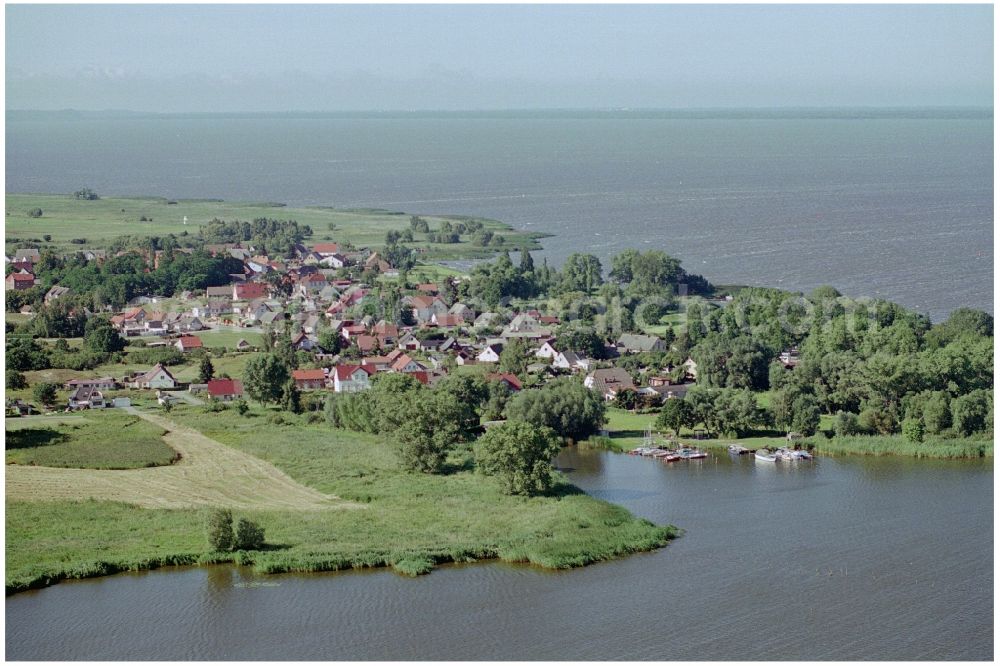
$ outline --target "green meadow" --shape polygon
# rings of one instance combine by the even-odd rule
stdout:
[[[158,236],[196,232],[197,228],[213,219],[249,221],[261,217],[293,220],[310,226],[314,232],[305,244],[323,242],[349,242],[358,247],[381,247],[387,231],[410,229],[408,213],[380,210],[340,210],[329,207],[292,207],[277,203],[240,203],[217,200],[171,200],[155,197],[102,197],[95,201],[78,200],[70,194],[6,194],[5,245],[8,252],[21,243],[63,252],[84,248],[101,248],[122,235]],[[407,245],[416,249],[423,260],[487,257],[497,249],[483,248],[473,244],[470,236],[463,236],[461,242],[453,244],[428,243],[423,234],[417,234],[418,238]],[[517,249],[524,245],[533,250],[540,247],[537,241],[543,234],[515,231],[501,222],[479,218],[452,216],[420,216],[427,220],[431,230],[437,230],[443,221],[480,220],[485,228],[504,238],[504,248]],[[44,212],[40,218],[30,217],[27,212],[38,207]],[[50,241],[43,240],[46,234],[52,236]],[[73,238],[84,242],[73,243]]]

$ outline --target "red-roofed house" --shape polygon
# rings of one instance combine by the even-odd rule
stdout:
[[[431,283],[425,283],[416,285],[416,290],[431,296],[435,296],[439,294],[439,288],[437,284]]]
[[[292,370],[292,376],[298,389],[320,389],[326,387],[326,377],[324,369],[316,369]]]
[[[330,256],[339,253],[340,249],[338,243],[321,243],[315,245],[313,249],[314,252],[322,257]]]
[[[240,380],[230,379],[210,379],[207,384],[207,390],[211,398],[225,402],[241,398],[243,397],[243,387]]]
[[[466,325],[465,319],[461,315],[445,314],[438,314],[436,313],[432,315],[431,324],[435,325],[442,328],[455,328]]]
[[[269,285],[261,282],[238,282],[233,285],[233,296],[234,300],[251,300],[261,298],[267,298],[269,294]]]
[[[354,341],[361,352],[366,354],[374,352],[378,349],[378,338],[370,335],[362,334],[354,337]]]
[[[491,381],[496,380],[505,383],[512,391],[516,392],[522,390],[522,384],[515,374],[508,373],[494,373],[486,375],[486,379]]]
[[[198,336],[183,336],[177,340],[176,347],[183,352],[187,352],[196,349],[200,349],[204,347],[203,342]]]
[[[12,290],[24,290],[31,289],[35,284],[35,276],[30,273],[19,273],[15,272],[8,275],[5,281],[6,288]]]
[[[371,367],[358,365],[338,365],[333,368],[334,388],[334,392],[353,392],[367,390],[370,386],[369,378],[370,374],[374,374],[375,369]]]
[[[425,370],[425,368],[410,357],[404,353],[397,357],[393,362],[391,368],[394,372],[409,373]]]

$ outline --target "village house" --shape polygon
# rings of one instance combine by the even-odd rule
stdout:
[[[424,370],[426,370],[426,368],[406,354],[403,353],[393,360],[390,369],[395,372],[402,373],[412,373]]]
[[[496,344],[488,345],[477,355],[476,360],[482,363],[498,363],[503,349],[502,345]]]
[[[71,289],[56,285],[51,287],[44,297],[43,301],[46,305],[50,304],[59,298],[69,293]]]
[[[104,409],[107,405],[103,393],[95,387],[89,386],[81,386],[73,391],[69,398],[68,405],[70,409]]]
[[[253,346],[245,339],[240,339],[237,343],[235,347],[237,351],[244,352],[248,352],[253,350]]]
[[[566,369],[574,371],[579,370],[586,372],[590,369],[591,361],[582,355],[571,351],[557,353],[552,362],[553,367],[561,369]]]
[[[228,402],[239,399],[243,397],[243,387],[240,380],[232,379],[210,379],[207,384],[207,392],[212,399],[224,402]]]
[[[623,368],[604,368],[593,371],[583,380],[586,387],[597,392],[606,400],[612,400],[621,390],[636,390],[631,375]]]
[[[124,382],[131,388],[144,389],[162,389],[175,388],[177,384],[176,380],[170,372],[161,364],[157,363],[153,368],[145,373],[141,373],[136,375]]]
[[[333,368],[332,374],[334,381],[333,383],[334,391],[338,393],[347,392],[354,392],[366,390],[370,387],[369,375],[375,372],[374,368],[360,365],[338,365]]]
[[[175,344],[176,348],[182,352],[189,352],[197,349],[201,349],[204,347],[203,342],[198,336],[181,336]]]
[[[474,310],[465,304],[457,301],[449,310],[449,314],[461,317],[465,322],[470,323],[475,321],[475,314]]]
[[[419,323],[428,323],[436,313],[445,314],[448,312],[448,307],[443,300],[436,296],[408,296],[403,299],[404,305],[412,308],[414,319]]]
[[[304,390],[325,388],[326,384],[326,375],[324,369],[321,368],[317,369],[308,369],[292,370],[292,377],[297,388]]]
[[[465,320],[459,315],[433,313],[431,318],[430,323],[441,328],[457,328],[465,325]]]
[[[36,279],[33,274],[26,272],[13,272],[6,277],[5,284],[7,289],[17,291],[30,289],[35,286]]]
[[[493,373],[485,375],[488,381],[499,381],[503,383],[513,392],[517,392],[523,389],[521,381],[513,373]]]
[[[270,287],[267,283],[261,282],[241,282],[232,285],[232,298],[234,301],[241,300],[251,301],[255,299],[265,298],[269,298]]]
[[[95,379],[74,379],[69,381],[64,384],[64,388],[68,390],[75,390],[79,388],[88,387],[105,390],[115,389],[118,383],[111,377],[103,377]]]
[[[655,336],[642,335],[638,334],[622,334],[616,343],[620,353],[628,353],[661,352],[666,351],[666,346],[663,340]]]

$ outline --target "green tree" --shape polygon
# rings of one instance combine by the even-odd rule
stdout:
[[[512,373],[520,378],[524,377],[527,372],[527,368],[530,362],[530,348],[526,340],[519,338],[512,338],[504,347],[500,355],[499,366],[500,371],[506,373]]]
[[[256,523],[244,518],[240,518],[236,524],[235,537],[233,544],[234,550],[259,550],[264,546],[265,540],[265,536],[264,529]]]
[[[661,410],[657,418],[656,424],[658,429],[673,431],[675,436],[679,437],[681,428],[685,427],[689,427],[693,425],[693,413],[690,403],[683,399],[668,399]]]
[[[605,404],[601,396],[582,385],[577,379],[566,377],[557,379],[540,388],[523,390],[516,394],[509,400],[505,411],[509,420],[524,421],[539,426],[547,426],[563,437],[578,441],[586,439],[597,432],[605,423]]]
[[[91,351],[102,353],[112,353],[124,350],[127,344],[106,318],[100,317],[94,317],[87,321],[84,331],[84,346]]]
[[[850,412],[838,411],[834,418],[834,432],[839,437],[843,437],[856,435],[862,432],[862,428],[859,422],[858,415]]]
[[[400,459],[406,469],[428,473],[439,473],[443,468],[448,452],[463,440],[461,410],[450,395],[446,393],[427,392],[417,397],[407,400],[399,411],[401,416],[399,425],[394,434],[399,446]]]
[[[205,354],[201,359],[199,366],[199,382],[205,384],[214,377],[214,366],[208,354]]]
[[[560,451],[560,442],[556,433],[546,427],[523,422],[510,421],[488,429],[476,442],[474,448],[477,471],[497,478],[506,494],[530,495],[545,493],[551,490],[553,483],[551,460]]]
[[[55,384],[44,382],[33,385],[33,396],[35,401],[41,403],[46,407],[50,408],[56,403],[57,397],[57,388]]]
[[[590,254],[574,253],[569,256],[564,264],[562,274],[562,291],[581,291],[587,294],[602,284],[602,269],[599,259],[595,256]]]
[[[795,398],[792,409],[793,413],[791,424],[792,431],[797,432],[806,436],[812,436],[816,431],[820,423],[820,411],[815,398],[809,394],[801,394]]]
[[[955,432],[963,436],[967,436],[992,429],[992,391],[982,390],[978,390],[956,398],[952,402],[952,421]]]
[[[262,404],[277,403],[281,401],[283,394],[283,388],[290,376],[288,366],[275,354],[269,353],[259,355],[249,360],[244,371],[243,385],[248,396]]]
[[[302,413],[301,393],[293,379],[288,379],[283,386],[281,400],[282,408],[286,411],[296,414]]]
[[[209,546],[212,551],[221,552],[227,552],[232,550],[234,544],[233,521],[231,510],[226,509],[216,509],[210,514],[207,524],[207,537]]]

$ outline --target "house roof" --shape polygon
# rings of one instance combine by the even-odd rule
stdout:
[[[319,254],[335,254],[339,252],[339,243],[319,243],[314,246],[313,251]]]
[[[622,334],[617,342],[617,346],[629,349],[636,349],[642,351],[652,351],[656,345],[661,342],[660,338],[653,336],[634,334]]]
[[[522,383],[517,377],[517,376],[511,373],[492,373],[486,375],[487,380],[493,380],[502,381],[506,383],[515,390],[520,391],[522,388]]]
[[[375,350],[378,346],[378,340],[375,336],[361,334],[363,335],[357,335],[354,340],[358,347],[363,352],[367,352]]]
[[[232,285],[226,285],[222,286],[211,286],[206,288],[206,297],[226,297],[228,298],[232,296],[233,290]]]
[[[179,338],[179,343],[182,348],[188,348],[192,349],[196,348],[200,348],[204,347],[202,339],[196,336],[183,336]]]
[[[338,365],[334,367],[335,374],[338,380],[345,381],[352,379],[353,376],[359,369],[370,375],[376,371],[372,368],[366,367],[362,365],[346,364],[348,365]]]
[[[207,382],[207,389],[209,394],[213,396],[234,395],[243,395],[243,389],[241,381],[236,379],[212,379]]]
[[[313,380],[324,380],[326,376],[324,371],[321,367],[320,369],[314,369],[292,370],[292,376],[295,381]]]
[[[167,368],[160,363],[157,363],[152,369],[141,375],[137,379],[139,382],[151,380],[161,371],[171,379],[175,379],[174,378]]]

